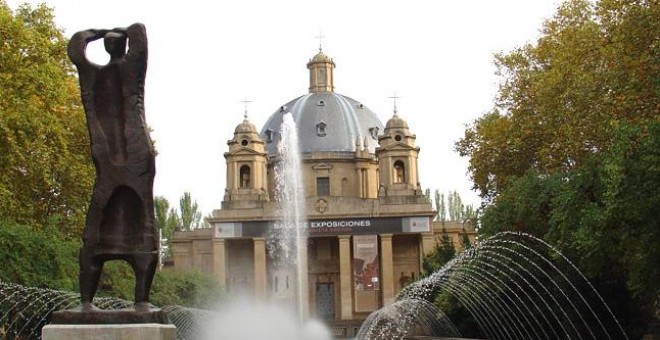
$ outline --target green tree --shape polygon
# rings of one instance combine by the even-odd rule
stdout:
[[[181,218],[179,214],[179,211],[174,208],[170,208],[169,214],[168,215],[167,224],[168,236],[172,236],[174,231],[179,231],[183,230],[182,226],[182,222]]]
[[[155,196],[154,201],[155,223],[158,229],[163,231],[163,236],[165,236],[168,225],[169,209],[169,201],[165,197],[161,196]]]
[[[660,121],[648,124],[629,124],[618,127],[611,145],[608,149],[585,160],[583,164],[569,172],[550,175],[542,175],[531,169],[523,176],[512,180],[511,185],[499,195],[496,203],[487,207],[481,219],[481,233],[487,236],[501,231],[512,230],[524,231],[539,236],[556,246],[576,264],[604,295],[606,301],[615,311],[626,311],[617,315],[621,319],[632,338],[640,337],[660,300],[660,270],[657,265],[660,260],[660,213],[657,208],[660,202]]]
[[[189,192],[184,192],[183,196],[180,199],[180,212],[181,226],[183,230],[191,230],[199,228],[202,214],[198,209],[197,201],[192,199]]]
[[[170,242],[174,236],[174,232],[178,230],[182,230],[186,231],[209,226],[206,220],[211,217],[210,213],[206,218],[202,219],[202,214],[199,210],[197,202],[193,200],[189,192],[184,192],[179,201],[179,210],[170,206],[169,202],[165,197],[159,196],[154,198],[155,221],[157,228],[162,231],[162,237],[167,240],[166,246],[167,248],[166,254],[171,256],[171,250]]]
[[[469,205],[465,205],[462,214],[464,220],[470,220],[474,223],[478,218],[478,210],[474,208],[474,206],[470,204]]]
[[[64,240],[61,235],[50,231],[46,232],[34,232],[30,226],[20,225],[0,219],[0,264],[0,281],[9,282],[34,287],[44,287],[65,290],[77,290],[78,283],[77,278],[78,273],[77,256],[80,243],[76,240]]]
[[[457,142],[456,149],[461,155],[469,157],[469,171],[475,187],[486,202],[490,202],[507,187],[513,178],[523,176],[530,168],[542,175],[568,171],[581,164],[592,154],[605,149],[611,143],[613,130],[620,123],[656,119],[660,109],[658,90],[660,75],[659,51],[656,37],[660,35],[660,8],[655,1],[629,1],[603,0],[595,3],[585,0],[570,0],[563,3],[554,17],[543,24],[542,35],[534,45],[528,44],[509,53],[496,55],[497,71],[503,78],[494,108],[490,113],[478,119],[466,130],[463,138]]]
[[[180,225],[180,220],[175,209],[171,208],[168,200],[162,196],[158,196],[154,198],[155,222],[157,227],[161,232],[161,237],[166,240],[166,244],[160,244],[166,248],[161,250],[162,256],[168,256],[172,254],[172,251],[170,241],[173,238],[174,232]]]
[[[464,218],[463,214],[465,207],[462,202],[460,195],[456,190],[449,192],[447,200],[449,217],[451,221],[455,221],[462,222]]]
[[[446,210],[445,195],[442,193],[437,189],[435,191],[435,202],[437,214],[435,219],[444,223],[446,220]]]
[[[163,306],[176,305],[197,308],[210,308],[221,299],[223,298],[222,290],[219,284],[211,276],[195,271],[189,271],[179,272],[167,270],[163,270],[156,273],[154,280],[151,297],[151,302],[158,306]]]
[[[439,238],[440,242],[436,242],[433,252],[425,256],[422,262],[422,276],[426,277],[442,267],[448,262],[455,257],[456,251],[452,240],[444,227],[443,226],[442,232]]]
[[[660,212],[657,208],[660,204],[660,130],[660,121],[645,126],[631,125],[620,127],[612,147],[585,166],[570,174],[567,181],[553,198],[550,212],[549,229],[547,238],[577,253],[580,265],[590,276],[598,277],[615,269],[619,275],[624,274],[630,292],[646,301],[660,301],[660,269],[657,264],[660,259]]]
[[[170,208],[170,203],[164,196],[158,196],[154,198],[155,221],[157,228],[162,231],[162,237],[166,239],[171,239],[175,230],[181,228],[181,223],[178,212],[174,208]]]
[[[150,302],[159,307],[175,305],[197,308],[209,308],[223,297],[219,284],[210,276],[196,271],[183,271],[159,270],[155,274],[150,295]],[[131,301],[134,300],[134,290],[135,280],[133,271],[128,263],[121,261],[110,261],[105,264],[97,293],[98,296],[119,298]]]
[[[203,218],[202,223],[203,228],[211,228],[211,225],[208,220],[213,218],[213,214],[211,213],[209,213]]]
[[[657,38],[660,34],[660,7],[656,1],[568,0],[561,5],[554,17],[543,24],[542,35],[535,44],[528,44],[509,53],[496,55],[496,62],[503,80],[493,110],[470,125],[455,146],[460,155],[469,157],[469,173],[486,206],[480,221],[480,232],[487,235],[503,230],[518,230],[532,233],[555,245],[578,265],[599,290],[623,323],[631,338],[639,338],[650,318],[660,305],[659,240],[658,216],[660,175],[659,137],[660,133],[660,50]]]
[[[94,171],[89,154],[88,135],[77,82],[72,65],[67,56],[66,49],[68,41],[54,23],[52,10],[43,5],[33,8],[28,5],[21,5],[14,14],[4,1],[0,1],[0,85],[0,216],[24,224],[45,226],[53,224],[70,236],[78,236],[82,228],[94,176]]]
[[[480,234],[492,235],[498,232],[511,230],[525,232],[544,238],[549,230],[549,220],[548,215],[550,211],[552,199],[556,196],[562,185],[563,180],[561,174],[550,176],[541,176],[536,170],[529,170],[525,175],[514,179],[511,184],[499,195],[497,203],[487,206],[480,220],[481,225]]]

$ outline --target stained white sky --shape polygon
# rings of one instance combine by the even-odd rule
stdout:
[[[467,174],[467,161],[453,151],[454,144],[463,134],[466,125],[492,108],[499,79],[495,76],[494,53],[513,49],[537,38],[543,21],[554,14],[560,0],[470,0],[456,1],[390,0],[335,0],[331,1],[289,0],[268,1],[248,0],[209,1],[201,0],[176,1],[92,0],[85,1],[45,0],[46,4],[55,9],[56,23],[69,35],[88,28],[112,28],[140,22],[146,25],[149,42],[149,61],[146,86],[146,115],[159,153],[154,191],[176,205],[183,192],[188,190],[198,202],[204,215],[220,207],[226,180],[224,153],[235,128],[243,119],[243,99],[252,100],[248,107],[249,119],[260,129],[270,115],[284,103],[308,92],[307,62],[318,50],[320,30],[323,35],[323,51],[335,60],[335,91],[356,99],[377,113],[383,124],[392,116],[392,93],[397,92],[399,116],[408,121],[420,147],[419,168],[422,187],[445,192],[457,189],[465,203],[480,205]],[[25,1],[7,0],[12,10]],[[102,52],[102,46],[90,46]],[[33,5],[42,1],[27,1]]]

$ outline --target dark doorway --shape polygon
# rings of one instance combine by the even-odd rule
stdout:
[[[316,288],[316,317],[322,320],[333,320],[335,313],[335,302],[334,283],[317,283]]]

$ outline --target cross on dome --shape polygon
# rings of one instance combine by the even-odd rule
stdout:
[[[387,98],[393,99],[393,110],[394,116],[396,116],[398,115],[397,104],[396,100],[401,97],[396,95],[396,91],[394,91],[393,96]]]
[[[317,38],[319,41],[319,52],[322,52],[322,46],[323,38],[325,38],[325,36],[323,35],[321,30],[319,30],[319,35],[314,38]]]
[[[249,103],[253,102],[251,101],[246,98],[242,101],[239,101],[244,104],[244,119],[248,120],[247,119],[248,117],[247,108],[248,103]]]

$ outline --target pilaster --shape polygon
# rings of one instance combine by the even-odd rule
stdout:
[[[394,298],[395,287],[394,282],[393,263],[392,234],[380,234],[381,252],[381,267],[382,283],[383,305],[389,304]]]
[[[351,256],[350,247],[350,235],[338,235],[339,247],[340,275],[340,282],[341,312],[340,316],[341,320],[349,320],[353,319],[352,307],[353,309],[352,289]]]
[[[213,274],[217,281],[221,285],[221,289],[226,290],[227,283],[226,280],[226,248],[224,239],[213,239]]]
[[[309,316],[309,294],[310,296],[309,287],[308,262],[308,255],[307,238],[301,238],[298,243],[299,261],[298,274],[301,279],[298,281],[301,286],[299,291],[301,300],[300,305],[301,308],[300,315],[303,320],[306,320]]]
[[[265,238],[253,238],[254,254],[254,281],[255,297],[261,300],[265,300],[267,291],[267,284],[266,261],[266,253]]]

